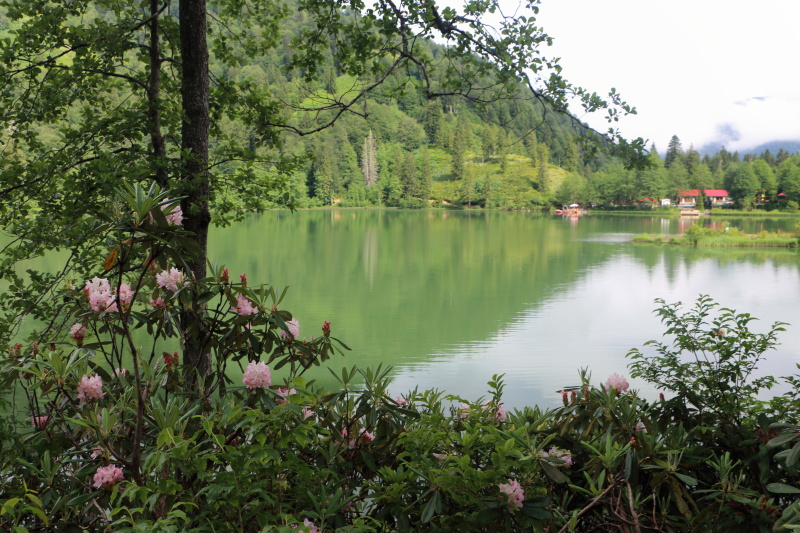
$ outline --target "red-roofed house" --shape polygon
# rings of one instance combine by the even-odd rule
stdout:
[[[717,189],[705,189],[704,192],[709,201],[711,206],[714,207],[721,206],[729,204],[731,200],[730,199],[727,190]]]
[[[705,189],[703,192],[712,207],[716,207],[726,205],[730,203],[730,199],[726,190],[718,189]],[[679,207],[693,208],[697,207],[698,199],[700,195],[700,191],[697,189],[692,189],[688,190],[678,190],[679,204],[678,202]]]
[[[699,190],[695,189],[689,190],[678,190],[678,207],[694,208],[696,206],[699,195]]]

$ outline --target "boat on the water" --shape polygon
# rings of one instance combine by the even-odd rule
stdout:
[[[561,209],[555,209],[553,214],[564,216],[574,217],[583,215],[586,212],[577,204],[573,204],[569,206],[564,205]]]

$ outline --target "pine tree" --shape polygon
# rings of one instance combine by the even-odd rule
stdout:
[[[426,145],[423,150],[423,156],[421,172],[420,197],[426,200],[430,198],[432,182],[432,171],[429,151]]]
[[[683,152],[681,143],[679,139],[676,135],[673,135],[669,143],[667,152],[664,161],[665,167],[668,168],[677,160],[681,160],[683,157]]]
[[[539,143],[537,150],[537,158],[538,164],[537,169],[537,173],[540,191],[549,194],[552,188],[549,178],[550,174],[548,170],[549,152],[547,145],[543,143]]]
[[[334,174],[331,151],[329,146],[326,146],[322,153],[317,171],[315,174],[315,193],[316,197],[322,200],[324,204],[332,205],[334,197]]]
[[[419,196],[419,186],[418,171],[413,152],[407,152],[405,158],[402,170],[402,179],[404,196],[408,198]]]
[[[367,137],[365,138],[364,145],[362,152],[362,164],[361,168],[364,179],[365,188],[369,188],[377,182],[379,171],[377,156],[377,150],[372,130],[370,129]]]
[[[465,170],[466,168],[467,152],[471,145],[471,128],[465,112],[462,111],[459,115],[453,143],[452,171],[454,180],[464,179],[466,174]]]
[[[437,99],[435,100],[430,100],[426,107],[424,128],[428,138],[429,142],[440,147],[444,147],[440,144],[441,140],[441,131],[444,120],[441,101]]]

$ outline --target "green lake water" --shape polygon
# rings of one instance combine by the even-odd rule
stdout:
[[[762,331],[775,320],[793,323],[780,338],[782,344],[761,367],[762,373],[791,374],[800,359],[800,314],[797,302],[800,295],[800,253],[787,250],[725,250],[631,244],[631,237],[642,232],[678,234],[697,220],[654,217],[591,216],[572,219],[546,214],[464,211],[322,210],[295,212],[272,212],[252,217],[232,227],[213,230],[209,242],[210,258],[229,267],[232,277],[245,272],[249,280],[290,287],[283,306],[293,312],[301,323],[301,336],[320,335],[323,321],[330,320],[334,334],[353,348],[346,357],[333,359],[328,366],[338,371],[344,366],[392,365],[395,395],[415,388],[437,388],[473,400],[486,393],[486,383],[493,374],[505,374],[507,405],[557,405],[561,387],[578,384],[578,369],[589,367],[597,384],[613,372],[626,374],[626,351],[662,336],[663,328],[653,313],[655,298],[692,303],[700,293],[712,295],[720,304],[761,318],[755,329]],[[755,220],[734,219],[728,222],[749,232],[792,228],[796,219]],[[318,370],[313,376],[327,384],[334,383],[327,370]],[[633,386],[652,396],[656,392],[635,379]]]
[[[654,315],[654,298],[692,303],[700,293],[710,295],[723,305],[760,318],[755,328],[761,332],[774,321],[790,322],[777,351],[771,352],[759,371],[779,376],[792,373],[800,359],[800,253],[783,249],[715,249],[631,244],[630,239],[638,233],[682,233],[693,223],[718,224],[719,220],[590,215],[576,220],[548,214],[442,210],[410,211],[368,210],[271,211],[230,227],[211,230],[208,256],[229,268],[232,279],[245,272],[252,285],[261,282],[290,287],[282,307],[292,311],[301,323],[301,337],[320,336],[322,321],[330,320],[333,334],[353,348],[346,356],[333,358],[326,366],[340,372],[343,366],[393,366],[392,394],[402,394],[414,388],[437,388],[473,400],[487,393],[486,382],[495,374],[505,374],[505,403],[510,406],[534,405],[555,406],[560,402],[559,389],[578,383],[578,369],[589,368],[597,384],[613,372],[627,374],[626,352],[650,339],[660,339],[664,329]],[[797,218],[764,220],[732,219],[728,222],[748,232],[793,228]],[[21,267],[55,270],[67,254],[56,253]],[[327,369],[315,369],[311,376],[328,387],[336,384]],[[632,385],[653,398],[656,392],[644,383],[632,380]]]

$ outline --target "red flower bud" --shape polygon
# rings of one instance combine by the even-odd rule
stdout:
[[[244,274],[240,274],[241,283],[244,288],[248,287],[247,286],[247,281],[246,274],[242,273]]]
[[[330,322],[326,321],[324,321],[322,328],[323,333],[326,337],[330,336]]]
[[[569,403],[568,398],[568,394],[566,390],[562,390],[561,392],[562,396],[562,402],[566,407]]]
[[[227,268],[224,268],[222,272],[222,282],[225,284],[229,283],[229,272]]]

